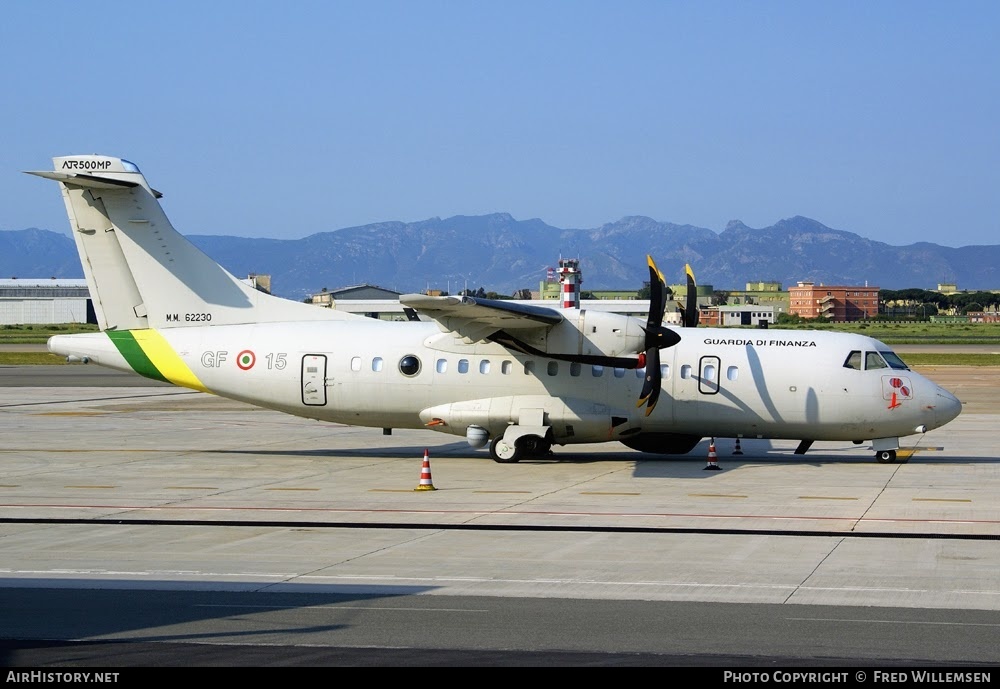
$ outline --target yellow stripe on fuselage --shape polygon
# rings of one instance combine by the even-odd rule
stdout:
[[[159,332],[152,329],[130,331],[136,342],[150,360],[163,376],[173,384],[206,392],[210,392],[202,383]]]

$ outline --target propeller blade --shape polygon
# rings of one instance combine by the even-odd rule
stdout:
[[[697,301],[696,282],[690,265],[686,264],[685,267],[687,282],[686,307],[683,310],[683,323],[684,327],[697,327],[699,320],[699,313],[697,305]]]
[[[659,353],[659,348],[654,347],[646,352],[646,372],[641,394],[636,406],[641,407],[645,404],[647,407],[645,413],[646,417],[652,412],[658,400],[661,384]]]
[[[657,403],[661,388],[660,349],[673,346],[681,340],[679,333],[662,325],[666,307],[667,289],[665,278],[656,266],[652,256],[647,255],[650,278],[650,306],[645,330],[645,352],[640,355],[640,365],[645,367],[646,372],[637,407],[646,406],[645,416],[650,415]]]
[[[664,276],[656,266],[651,256],[647,254],[647,259],[650,277],[650,303],[647,321],[647,333],[661,326],[666,306],[666,293],[667,289]],[[647,343],[647,350],[651,345]]]

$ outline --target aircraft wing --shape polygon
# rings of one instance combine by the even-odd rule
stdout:
[[[399,302],[434,320],[444,332],[449,332],[469,342],[482,341],[498,331],[527,330],[548,328],[563,322],[563,315],[556,310],[550,308],[491,299],[453,296],[432,296],[411,294],[399,296]]]

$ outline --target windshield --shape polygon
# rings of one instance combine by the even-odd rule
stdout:
[[[843,365],[846,368],[857,370],[871,370],[888,368],[900,370],[909,370],[908,366],[893,352],[889,351],[867,351],[863,353],[859,350],[854,350],[849,353]]]
[[[898,355],[891,351],[881,351],[880,353],[891,369],[905,370],[909,370],[909,368]]]

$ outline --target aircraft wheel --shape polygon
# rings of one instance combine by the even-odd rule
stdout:
[[[511,444],[505,441],[502,435],[496,437],[491,441],[489,449],[491,457],[498,463],[515,463],[519,461],[523,451],[515,444]]]
[[[877,461],[880,463],[892,463],[896,461],[896,450],[886,450],[877,452],[875,456]]]
[[[523,444],[522,449],[525,454],[532,456],[545,456],[551,451],[551,442],[538,436],[529,435],[522,437],[521,441]]]

